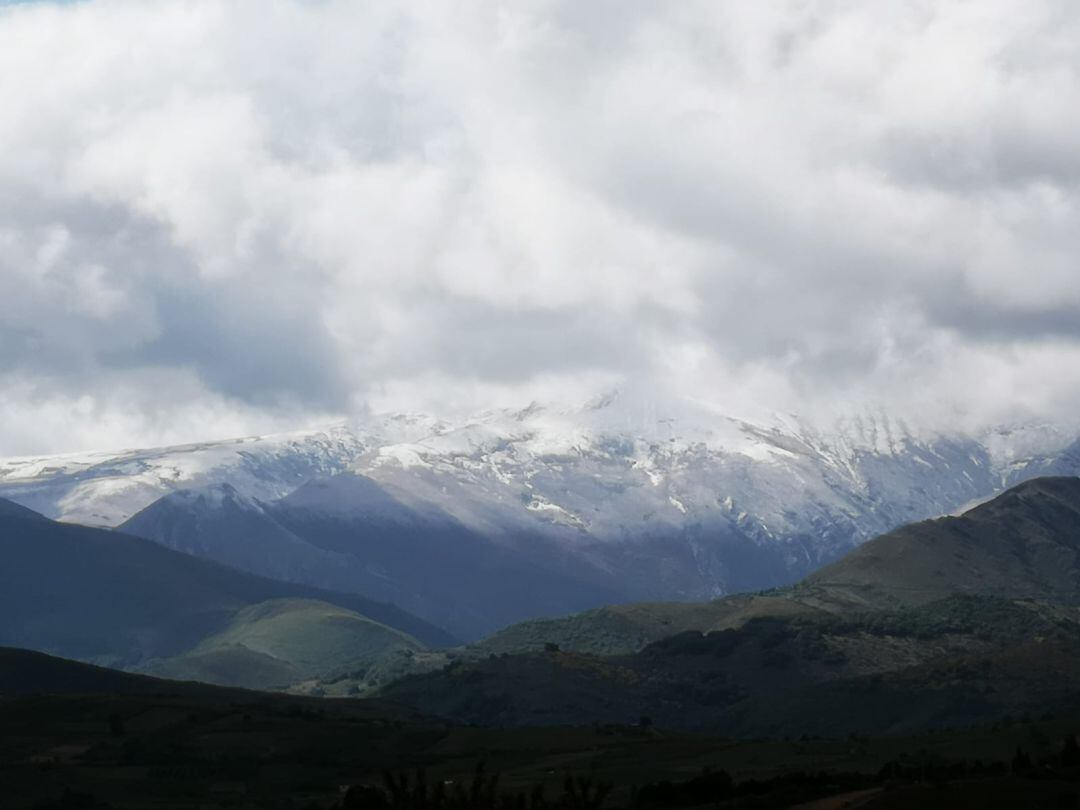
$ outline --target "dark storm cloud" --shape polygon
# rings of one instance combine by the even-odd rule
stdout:
[[[110,366],[190,367],[210,389],[246,402],[271,406],[281,397],[324,409],[342,409],[348,405],[348,389],[340,374],[336,345],[313,315],[313,309],[297,306],[298,301],[274,300],[264,295],[264,290],[243,285],[209,284],[187,288],[173,284],[153,290],[152,297],[157,315],[158,336],[130,350],[102,358]]]
[[[146,367],[191,370],[212,390],[246,403],[273,404],[277,399],[295,400],[311,406],[341,409],[348,403],[348,391],[337,368],[337,346],[325,330],[306,292],[253,283],[250,277],[203,280],[184,252],[176,250],[167,231],[160,225],[106,205],[48,201],[24,191],[20,209],[7,202],[7,222],[15,224],[0,285],[7,306],[0,332],[0,368],[51,378],[54,384],[82,391],[100,374]]]
[[[928,302],[926,310],[933,323],[951,329],[972,339],[1000,343],[1033,342],[1056,339],[1072,342],[1080,341],[1080,306],[1045,306],[1032,310],[1023,310],[961,295],[955,298],[945,297]]]

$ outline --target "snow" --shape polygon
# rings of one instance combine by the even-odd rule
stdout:
[[[512,536],[524,530],[543,533],[576,547],[586,539],[613,542],[693,527],[729,531],[734,524],[750,543],[807,543],[791,550],[791,559],[823,558],[901,523],[949,512],[994,493],[1003,485],[1047,469],[1061,473],[1059,454],[1077,434],[1043,425],[1005,427],[973,436],[914,433],[905,423],[881,413],[844,415],[830,425],[812,425],[792,414],[773,414],[752,419],[720,413],[706,402],[613,394],[580,406],[542,404],[451,419],[416,413],[371,415],[319,429],[177,447],[0,460],[0,495],[56,518],[99,525],[115,526],[165,494],[196,487],[205,497],[232,497],[222,484],[235,487],[235,496],[268,502],[286,496],[308,481],[349,471],[368,477],[409,506],[447,515],[491,536]],[[346,486],[339,498],[355,497]]]
[[[396,464],[402,468],[423,467],[431,466],[425,460],[422,454],[425,448],[418,446],[400,445],[378,448],[375,465],[380,466],[386,464]]]

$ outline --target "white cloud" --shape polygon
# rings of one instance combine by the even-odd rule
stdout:
[[[1080,387],[1080,229],[1075,228],[1080,182],[1080,111],[1072,104],[1080,81],[1080,9],[1051,0],[879,5],[828,2],[755,4],[596,2],[390,6],[353,1],[90,0],[72,5],[25,4],[0,8],[0,408],[0,452],[146,442],[266,429],[362,407],[469,408],[627,382],[707,398],[743,413],[759,408],[830,411],[873,404],[950,425],[1066,412]]]

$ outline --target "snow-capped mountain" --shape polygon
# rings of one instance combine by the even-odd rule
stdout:
[[[555,548],[635,598],[701,598],[792,581],[866,539],[907,522],[948,513],[1036,474],[1080,472],[1080,446],[1070,434],[1047,426],[1027,425],[966,436],[915,432],[898,420],[874,414],[845,419],[826,429],[783,416],[753,421],[724,416],[695,401],[657,403],[612,395],[575,409],[533,406],[452,421],[417,415],[389,415],[307,432],[153,450],[0,461],[0,495],[66,521],[116,526],[171,491],[227,484],[240,496],[270,503],[289,495],[310,481],[323,481],[319,496],[324,510],[364,513],[388,506],[378,499],[367,503],[354,485],[335,488],[324,480],[345,471],[362,475],[393,501],[393,508],[448,520],[502,548]]]

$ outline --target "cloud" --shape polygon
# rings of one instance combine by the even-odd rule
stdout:
[[[90,445],[141,444],[272,429],[371,408],[476,408],[623,383],[710,399],[722,410],[795,409],[824,415],[873,405],[948,428],[1016,418],[1066,416],[1080,388],[1080,228],[1080,112],[1064,102],[1080,90],[1080,11],[1062,2],[909,3],[889,8],[840,2],[756,4],[597,2],[389,6],[361,1],[88,0],[77,4],[14,4],[0,14],[0,453],[55,451]]]

